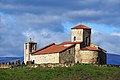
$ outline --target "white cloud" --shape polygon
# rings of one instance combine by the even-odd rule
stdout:
[[[120,35],[117,33],[112,33],[112,35],[110,34],[103,33],[99,31],[93,30],[92,37],[92,41],[93,43],[97,43],[100,47],[106,50],[107,50],[108,53],[119,54],[120,54],[120,47],[119,49],[120,45],[119,42],[120,44]]]
[[[111,33],[111,35],[115,36],[119,36],[120,38],[120,32],[113,32],[115,33]]]
[[[27,5],[25,8],[25,6],[17,5],[5,4],[0,3],[0,7],[6,9],[25,9],[27,7],[28,9]]]
[[[74,11],[76,10],[72,11],[69,11],[64,14],[64,16],[73,16],[71,17],[76,16],[86,16],[84,17],[88,16],[86,17],[97,16],[110,14],[110,13],[106,11],[105,10],[103,14],[103,11],[99,10],[91,10],[87,9],[85,10],[78,10]]]
[[[48,14],[44,15],[40,15],[30,14],[26,13],[28,14],[24,14],[16,17],[17,22],[29,24],[39,24],[37,23],[41,24],[45,24],[55,22],[59,20],[61,18],[59,16],[55,15],[46,15]],[[22,21],[21,22],[21,20],[22,20]]]
[[[29,29],[28,31],[21,33],[26,37],[26,41],[30,40],[28,39],[31,38],[38,43],[39,47],[42,47],[46,45],[54,42],[57,43],[57,44],[62,42],[63,41],[70,40],[70,33],[66,33],[65,31],[65,33],[59,32],[53,32],[49,30],[46,29],[38,31],[34,31]]]

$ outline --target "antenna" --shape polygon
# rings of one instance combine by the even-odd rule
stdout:
[[[31,43],[32,39],[31,37],[29,41],[30,41]]]

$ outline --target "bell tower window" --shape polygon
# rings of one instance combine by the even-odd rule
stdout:
[[[74,35],[74,41],[76,41],[76,37]]]

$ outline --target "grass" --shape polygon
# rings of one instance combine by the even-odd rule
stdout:
[[[66,67],[59,67],[51,69],[52,68],[40,68],[42,67],[35,68],[31,68],[23,66],[24,67],[20,67],[9,69],[0,69],[0,80],[120,80],[120,68],[108,67],[104,67],[89,65],[81,65],[77,64],[72,67],[64,68]]]

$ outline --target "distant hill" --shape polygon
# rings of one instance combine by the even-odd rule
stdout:
[[[109,64],[120,65],[120,55],[109,53],[107,53],[107,64]]]
[[[11,62],[17,62],[15,61],[20,60],[21,64],[24,58],[22,57],[0,57],[0,63],[4,63],[8,62],[6,63]]]

